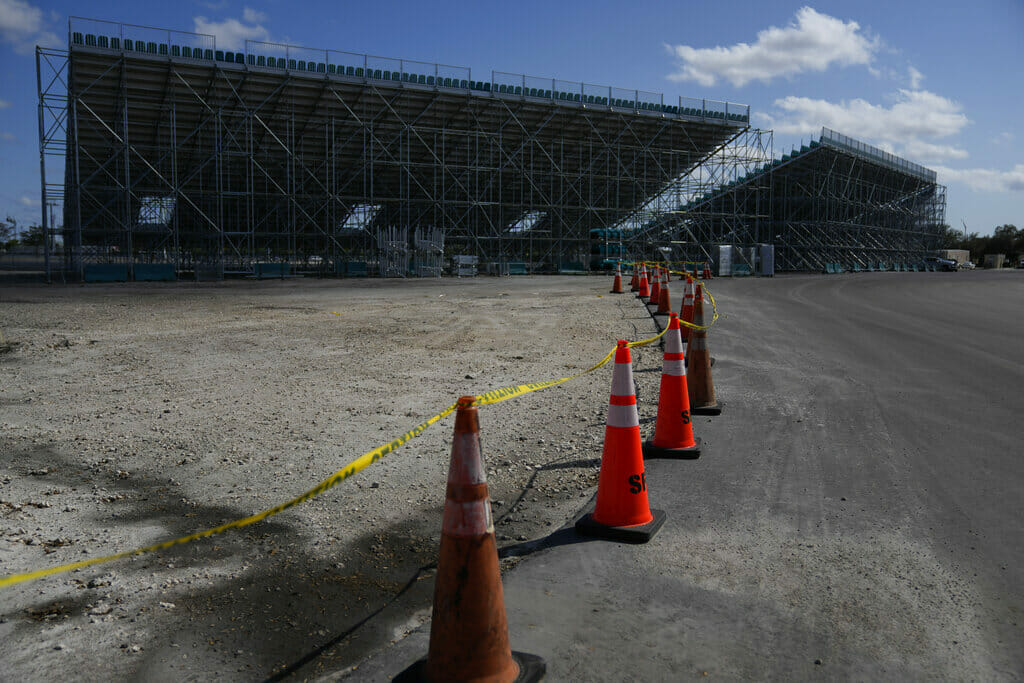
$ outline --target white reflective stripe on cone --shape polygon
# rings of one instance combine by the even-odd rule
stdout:
[[[678,330],[674,330],[670,329],[666,336],[665,349],[665,353],[683,353],[683,347],[681,339],[681,332]]]
[[[490,503],[488,499],[465,502],[458,502],[446,499],[444,513],[443,535],[462,537],[473,537],[494,532]]]
[[[685,366],[683,360],[663,360],[663,374],[673,376],[685,376]]]
[[[453,452],[465,454],[460,458],[453,458],[450,465],[448,481],[456,482],[464,485],[481,484],[486,483],[486,476],[480,454],[478,433],[455,433],[453,441]]]
[[[631,369],[631,365],[624,363],[617,363],[613,373],[611,395],[616,396],[635,396]]]
[[[638,412],[635,404],[629,405],[610,405],[607,421],[607,426],[612,427],[627,428],[639,426]]]

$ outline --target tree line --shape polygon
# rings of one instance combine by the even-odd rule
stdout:
[[[8,215],[5,220],[0,220],[0,249],[6,249],[18,246],[42,246],[45,242],[45,236],[42,226],[35,225],[19,228],[18,221]]]
[[[942,249],[960,249],[969,250],[972,261],[980,262],[986,254],[1004,254],[1007,259],[1007,265],[1015,265],[1020,257],[1024,256],[1024,229],[1019,229],[1013,224],[1004,224],[996,228],[991,236],[980,236],[975,232],[966,234],[946,226]]]

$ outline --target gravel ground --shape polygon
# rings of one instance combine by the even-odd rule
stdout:
[[[296,495],[364,452],[390,440],[467,394],[575,373],[601,359],[619,337],[638,339],[656,331],[652,320],[632,296],[608,296],[610,277],[527,277],[462,280],[286,281],[55,287],[7,286],[0,294],[0,569],[6,575],[138,547],[249,515]],[[451,417],[356,477],[304,505],[246,529],[183,546],[0,590],[0,651],[6,676],[19,680],[123,678],[250,680],[298,671],[300,677],[343,668],[429,619],[431,566],[438,542],[451,433]],[[610,374],[606,369],[567,384],[481,409],[482,437],[500,545],[511,548],[506,567],[587,503],[596,485]],[[659,351],[636,349],[639,391],[657,392]]]

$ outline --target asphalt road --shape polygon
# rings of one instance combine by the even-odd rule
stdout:
[[[567,529],[553,533],[503,577],[513,648],[545,657],[549,680],[681,680],[705,676],[734,679],[883,678],[1010,680],[1024,677],[1024,344],[1024,272],[960,272],[780,276],[773,279],[717,279],[709,283],[724,315],[709,338],[722,416],[697,418],[694,429],[705,445],[699,461],[648,461],[647,480],[652,506],[666,509],[669,521],[654,540],[642,547],[582,539]],[[418,629],[351,670],[330,676],[384,681],[427,652],[428,628]],[[642,428],[652,431],[660,359],[653,349],[635,358]],[[644,330],[646,312],[636,304],[638,328]],[[610,382],[610,371],[593,380]]]

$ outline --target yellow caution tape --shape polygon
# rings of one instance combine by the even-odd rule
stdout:
[[[125,558],[166,549],[242,527],[248,526],[308,501],[334,487],[398,448],[456,410],[457,402],[395,439],[364,454],[302,494],[285,502],[250,516],[191,534],[159,543],[105,556],[98,557],[40,570],[7,576],[0,579],[1,588],[53,575]],[[552,387],[582,376],[601,368],[611,360],[616,351],[612,350],[598,363],[579,373],[570,376],[544,382],[525,384],[497,389],[475,397],[472,406],[490,405],[533,392]],[[665,334],[667,328],[652,338],[628,343],[631,348],[652,343]]]
[[[454,404],[395,439],[364,454],[307,491],[290,500],[250,516],[178,538],[124,552],[89,559],[45,569],[0,578],[0,588],[52,575],[128,557],[166,549],[256,523],[309,500],[332,488],[375,462],[423,432],[430,426],[453,412],[458,407]]]

